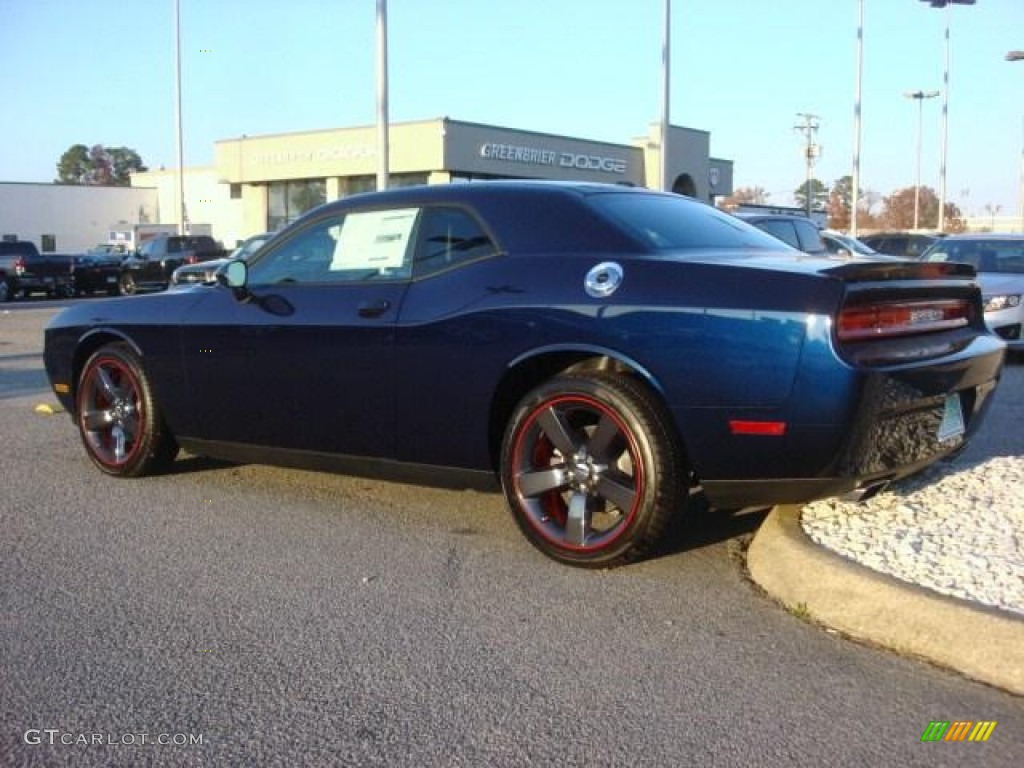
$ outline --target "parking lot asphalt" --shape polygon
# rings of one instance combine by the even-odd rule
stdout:
[[[1012,693],[1024,696],[1024,617],[968,600],[940,594],[924,586],[884,574],[853,558],[833,551],[811,539],[801,525],[801,506],[778,506],[767,515],[747,549],[747,573],[760,588],[794,614],[855,639],[931,662]],[[995,445],[1004,453],[1019,453],[1019,414],[1001,409],[999,400],[973,442]],[[1000,395],[1003,403],[1024,401],[1024,356],[1017,355],[1006,365],[1019,369],[1003,379]],[[964,504],[961,523],[947,527],[946,536],[951,537],[971,525],[972,509]],[[1024,563],[1024,533],[1016,537],[1016,563]],[[66,306],[68,302],[48,302],[32,306],[23,303],[18,309]]]
[[[862,641],[933,662],[1012,693],[1024,696],[1024,615],[996,609],[982,603],[941,594],[924,586],[924,577],[916,583],[885,574],[867,565],[868,553],[846,551],[841,554],[813,541],[801,525],[801,507],[782,506],[772,509],[749,546],[747,564],[750,575],[761,588],[795,614]],[[1021,364],[1018,360],[1005,371],[996,402],[969,450],[997,446],[997,452],[1020,456],[1019,417],[1022,384]],[[993,519],[1009,521],[1011,510],[986,510],[985,516],[977,515],[970,498],[956,507],[956,517],[928,533],[946,557],[961,557],[962,550],[953,541],[979,525],[992,525]],[[1024,537],[1020,533],[999,539],[1008,545],[1014,566],[1018,571],[1024,561]],[[971,563],[961,562],[954,567],[971,568]],[[992,483],[1010,481],[993,477]],[[956,461],[948,471],[957,472]]]

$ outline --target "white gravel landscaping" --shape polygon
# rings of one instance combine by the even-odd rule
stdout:
[[[872,499],[859,503],[830,499],[806,505],[802,511],[802,526],[813,541],[875,570],[941,593],[1024,615],[1024,457],[1018,456],[993,456],[974,461],[961,460],[938,464],[915,476],[903,480]]]

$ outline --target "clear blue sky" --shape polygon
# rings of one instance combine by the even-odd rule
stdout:
[[[660,119],[663,0],[389,0],[391,121],[442,117],[624,143]],[[823,153],[814,175],[828,184],[851,171],[857,0],[673,0],[671,117],[674,124],[711,131],[711,154],[735,161],[735,186],[762,186],[782,205],[804,178],[801,137],[793,130],[799,111],[820,115]],[[74,143],[130,146],[152,167],[174,167],[173,0],[0,0],[0,137],[0,180],[50,182],[60,155]],[[211,164],[216,139],[369,124],[375,121],[375,0],[181,0],[185,165]],[[1005,216],[1017,212],[1024,123],[1024,62],[1004,62],[1008,50],[1024,49],[1024,0],[977,0],[977,5],[953,7],[948,180],[948,197],[970,215],[999,204]],[[903,91],[941,89],[945,12],[918,0],[865,0],[862,186],[882,195],[914,184],[917,107]],[[923,183],[938,189],[941,98],[924,103]]]

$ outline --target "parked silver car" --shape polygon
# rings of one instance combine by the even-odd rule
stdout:
[[[1022,328],[1024,324],[1024,306],[1021,301],[1024,294],[1024,234],[1008,234],[978,233],[974,234],[950,235],[935,242],[922,256],[922,260],[936,262],[956,261],[971,264],[977,271],[979,284],[982,290],[986,325],[1007,342],[1009,349],[1016,352],[1024,351]]]
[[[830,230],[821,230],[820,236],[830,254],[845,256],[869,256],[873,257],[889,255],[881,253],[858,239],[842,233]]]

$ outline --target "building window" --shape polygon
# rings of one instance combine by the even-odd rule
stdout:
[[[341,182],[342,195],[346,196],[359,193],[376,191],[376,177],[372,175],[366,175],[362,176],[354,176],[343,178]]]
[[[231,183],[229,186],[230,199],[242,199],[242,185],[239,183]]]
[[[45,253],[51,253],[56,251],[56,239],[55,235],[49,234],[43,234],[41,237],[41,251]]]
[[[424,185],[428,183],[428,173],[408,173],[391,175],[390,174],[388,182],[390,187],[394,188]]]
[[[322,179],[279,182],[271,182],[268,186],[268,202],[267,225],[268,231],[277,231],[298,218],[308,211],[326,202],[326,181]]]

